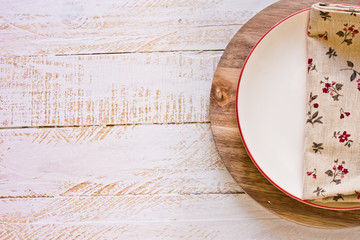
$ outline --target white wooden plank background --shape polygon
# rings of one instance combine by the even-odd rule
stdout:
[[[67,56],[0,57],[0,121],[0,127],[39,126],[62,126],[85,125],[118,124],[161,123],[209,122],[209,94],[213,75],[223,51],[205,52],[187,52],[146,53]]]
[[[62,1],[54,0],[45,1],[39,0],[28,1],[14,0],[1,0],[0,5],[6,6],[2,12],[0,20],[0,52],[5,55],[62,54],[99,53],[159,51],[202,50],[223,49],[241,25],[257,12],[274,0],[247,0],[243,1],[231,0],[222,1],[212,0],[149,0],[124,0],[120,1],[108,0],[99,1],[91,0]]]
[[[96,201],[88,197],[25,199],[8,199],[0,201],[1,223],[0,235],[1,239],[23,238],[34,238],[41,236],[49,238],[55,236],[59,239],[72,239],[76,238],[97,239],[340,239],[346,236],[347,239],[358,239],[358,232],[354,229],[333,230],[325,229],[315,229],[298,225],[279,218],[261,208],[244,194],[223,195],[204,194],[199,195],[167,196],[169,195],[145,196],[110,197],[98,197]]]
[[[102,1],[62,0],[40,1],[0,0],[2,8],[0,12],[0,239],[338,239],[342,238],[357,239],[359,228],[335,230],[309,228],[286,221],[265,210],[247,196],[231,177],[219,157],[211,133],[209,119],[209,96],[213,73],[224,49],[235,32],[252,16],[276,0],[193,0],[108,0]]]
[[[233,180],[221,161],[212,138],[210,124],[199,124],[163,125],[140,125],[105,127],[49,128],[7,129],[0,130],[0,139],[4,140],[0,145],[0,152],[2,160],[0,164],[0,197],[18,197],[97,196],[137,195],[142,194],[180,194],[237,193],[242,190]]]

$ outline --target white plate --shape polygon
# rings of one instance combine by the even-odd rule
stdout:
[[[303,153],[304,131],[306,116],[306,75],[307,71],[306,36],[310,9],[306,9],[283,20],[272,28],[262,37],[249,55],[243,67],[239,82],[237,96],[237,114],[240,131],[245,146],[252,160],[265,177],[282,191],[294,198],[304,202],[302,198],[303,177]],[[310,204],[327,208],[329,205]],[[343,207],[330,205],[338,209]]]

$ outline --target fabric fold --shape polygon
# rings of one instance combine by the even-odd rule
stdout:
[[[327,4],[317,3],[311,7],[307,36],[308,73],[307,77],[306,100],[307,105],[306,114],[304,151],[304,174],[303,199],[330,202],[360,202],[360,33],[360,7],[335,4]]]

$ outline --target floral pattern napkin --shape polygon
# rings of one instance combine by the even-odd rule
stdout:
[[[305,131],[304,179],[303,198],[309,200],[318,200],[326,202],[333,201],[355,202],[360,201],[360,33],[360,7],[355,7],[343,5],[317,3],[312,6],[309,19],[307,43],[308,67],[306,98],[307,103]]]

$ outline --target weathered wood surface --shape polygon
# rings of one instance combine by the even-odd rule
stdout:
[[[71,239],[122,239],[126,240],[131,239],[192,239],[196,240],[201,239],[239,239],[284,240],[295,239],[299,240],[318,239],[340,239],[345,237],[351,239],[357,239],[358,233],[354,229],[334,230],[309,228],[302,226],[297,226],[292,223],[282,219],[272,219],[251,216],[241,220],[215,220],[207,222],[195,220],[179,221],[170,220],[170,221],[132,222],[103,222],[76,224],[77,223],[37,223],[15,224],[11,223],[7,224],[0,223],[0,237],[5,240],[12,239],[36,239],[39,235],[50,239],[54,236],[58,239],[64,240]]]
[[[349,239],[357,239],[359,233],[353,229],[338,230],[316,229],[298,225],[279,218],[260,207],[245,194],[234,194],[230,195],[218,194],[205,194],[201,195],[185,195],[181,196],[167,195],[161,195],[153,196],[149,195],[135,196],[105,197],[97,197],[97,202],[88,197],[71,197],[28,199],[0,199],[0,239],[33,239],[39,237],[63,239],[174,239],[240,239],[270,239],[340,239],[345,236]]]
[[[242,191],[229,174],[220,158],[213,141],[209,123],[205,124],[195,124],[167,125],[140,125],[105,127],[99,126],[95,127],[6,129],[0,130],[0,180],[0,198],[30,198],[66,196],[108,196],[154,194],[205,194],[214,193],[223,194],[238,193]]]
[[[180,1],[176,0],[86,1],[40,1],[0,0],[3,9],[0,13],[0,226],[0,239],[240,239],[303,239],[316,238],[338,239],[343,236],[357,238],[356,230],[315,230],[286,221],[262,208],[245,194],[228,173],[217,152],[209,126],[209,96],[213,74],[224,48],[239,28],[252,16],[275,0]]]
[[[13,223],[92,223],[108,221],[111,222],[136,222],[159,221],[172,221],[205,220],[210,221],[222,219],[237,220],[246,219],[252,216],[257,216],[262,218],[277,219],[277,217],[269,212],[267,213],[257,206],[255,202],[251,201],[242,206],[238,206],[239,200],[247,201],[248,197],[243,194],[234,194],[230,195],[216,194],[190,195],[159,195],[121,196],[114,196],[108,197],[100,196],[96,197],[96,201],[90,197],[72,197],[21,199],[0,199],[0,222]],[[209,211],[209,206],[213,207],[212,211]]]
[[[150,0],[139,0],[119,1],[109,0],[99,1],[89,0],[63,1],[51,0],[47,1],[37,0],[30,1],[10,0],[1,0],[0,3],[3,7],[0,19],[0,55],[15,55],[74,54],[163,51],[196,50],[211,50],[224,49],[228,42],[240,27],[244,23],[256,13],[273,1],[250,0],[242,1],[230,0],[218,1],[214,0],[206,1]]]
[[[235,107],[236,93],[238,80],[242,66],[248,54],[259,38],[272,26],[287,16],[297,11],[307,8],[317,1],[309,0],[296,1],[284,0],[270,6],[258,14],[247,23],[241,29],[233,38],[226,49],[220,61],[214,77],[211,93],[211,103],[210,116],[212,129],[216,145],[225,164],[234,178],[251,197],[266,208],[281,216],[296,222],[311,226],[326,227],[352,227],[360,225],[360,210],[344,211],[325,210],[302,203],[286,195],[270,183],[257,169],[248,156],[242,143],[237,124]],[[356,4],[358,1],[338,1],[336,2],[351,3]]]
[[[192,52],[154,53],[142,53],[106,55],[11,57],[0,57],[0,127],[45,126],[59,126],[119,124],[159,123],[209,122],[209,96],[212,79],[222,51],[208,52]]]

